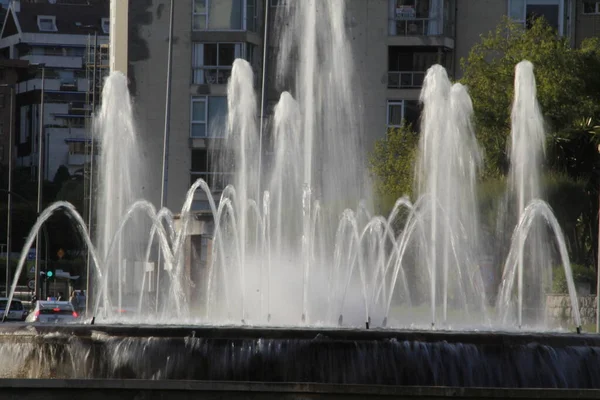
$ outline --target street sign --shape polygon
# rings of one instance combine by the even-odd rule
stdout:
[[[35,288],[35,280],[29,280],[28,283],[28,288],[32,290],[36,289]]]
[[[57,253],[58,258],[61,259],[64,257],[65,253],[63,249],[61,248],[60,248]]]
[[[35,276],[35,266],[31,266],[29,270],[28,271],[28,276],[33,277]]]

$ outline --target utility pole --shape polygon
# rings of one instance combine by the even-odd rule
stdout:
[[[37,217],[41,214],[42,209],[43,189],[43,147],[44,125],[44,107],[45,85],[45,64],[38,64],[42,69],[42,76],[40,98],[39,127],[38,142],[38,181],[37,212]],[[40,250],[41,248],[39,231],[36,238],[35,276],[35,293],[38,298],[40,298],[39,287],[40,265]]]

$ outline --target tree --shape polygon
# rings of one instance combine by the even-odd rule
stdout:
[[[374,150],[370,158],[370,164],[371,172],[374,176],[375,184],[375,191],[377,198],[379,211],[386,214],[391,208],[396,200],[403,195],[411,195],[413,186],[414,167],[414,163],[418,146],[418,134],[413,130],[412,126],[408,124],[397,128],[390,128],[384,138],[376,142]]]
[[[474,103],[475,119],[479,142],[486,150],[486,174],[497,176],[506,173],[508,168],[507,149],[507,139],[510,133],[510,113],[513,94],[514,68],[517,63],[525,59],[534,63],[537,88],[538,100],[546,119],[549,142],[550,166],[558,170],[565,170],[564,160],[568,159],[555,144],[568,137],[578,136],[582,131],[576,129],[582,119],[591,117],[596,120],[600,115],[600,79],[597,73],[600,63],[600,41],[596,38],[586,40],[580,48],[572,48],[566,38],[557,37],[555,30],[540,17],[526,30],[506,19],[492,32],[485,36],[471,50],[467,59],[460,60],[465,74],[461,82],[468,86]]]
[[[60,166],[57,170],[54,177],[53,182],[59,189],[65,181],[69,180],[70,176],[70,174],[68,168],[64,165],[60,165]]]

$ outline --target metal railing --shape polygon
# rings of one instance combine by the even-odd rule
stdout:
[[[388,71],[388,88],[418,88],[422,87],[426,72],[420,71]]]
[[[226,67],[200,67],[194,68],[193,73],[193,84],[226,84],[231,75],[232,66]]]
[[[395,36],[453,36],[452,31],[452,24],[439,18],[413,18],[393,17],[390,22],[395,25],[395,30],[390,26],[390,35]]]

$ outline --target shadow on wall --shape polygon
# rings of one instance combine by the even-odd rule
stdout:
[[[140,35],[140,27],[151,24],[154,19],[154,11],[156,14],[156,18],[159,19],[163,16],[165,5],[163,4],[154,5],[155,1],[151,0],[129,0],[129,12],[128,39],[128,67],[129,89],[132,96],[135,97],[137,93],[136,88],[136,84],[135,63],[149,58],[150,54],[147,42],[147,38]],[[135,20],[135,24],[130,22]]]

